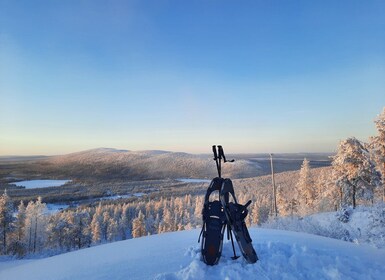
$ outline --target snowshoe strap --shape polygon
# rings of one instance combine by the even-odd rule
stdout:
[[[198,242],[199,243],[200,243],[200,239],[204,231],[205,226],[205,222],[202,227],[202,229],[199,235]]]

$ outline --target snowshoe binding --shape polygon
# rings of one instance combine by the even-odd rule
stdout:
[[[201,253],[203,261],[208,265],[213,265],[217,264],[221,256],[222,250],[223,241],[223,237],[226,225],[226,216],[224,212],[223,206],[219,200],[209,201],[212,192],[218,191],[218,195],[224,179],[216,177],[212,180],[206,194],[203,209],[202,211],[203,225],[198,241],[199,243],[202,236]]]

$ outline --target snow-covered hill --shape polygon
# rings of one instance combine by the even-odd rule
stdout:
[[[181,279],[384,279],[385,269],[383,262],[385,258],[385,250],[374,249],[370,247],[307,234],[267,229],[252,228],[250,231],[255,247],[260,259],[255,265],[247,264],[241,257],[235,261],[231,260],[232,252],[230,243],[225,241],[222,257],[218,265],[211,267],[200,261],[199,245],[197,241],[199,230],[195,230],[169,233],[134,239],[98,246],[48,258],[29,261],[11,261],[0,265],[0,280],[6,280],[21,279],[25,280],[40,279],[69,279],[73,280],[82,279]]]
[[[195,155],[186,153],[162,151],[153,150],[149,151],[137,151],[119,150],[108,148],[100,148],[64,155],[51,157],[22,165],[22,169],[37,174],[75,178],[121,179],[138,180],[149,179],[182,178],[186,177],[193,178],[211,178],[216,175],[216,168],[211,155]],[[243,178],[256,176],[261,174],[259,165],[246,160],[238,160],[232,164],[224,165],[223,171],[226,176],[233,178]]]

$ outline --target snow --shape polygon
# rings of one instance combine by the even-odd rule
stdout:
[[[188,183],[210,183],[211,181],[212,180],[204,179],[200,179],[184,178],[180,178],[176,180],[181,182]]]
[[[47,258],[34,260],[29,262],[10,261],[0,265],[0,280],[17,279],[29,280],[40,279],[69,279],[73,280],[88,279],[156,279],[160,280],[217,279],[384,279],[385,271],[383,264],[385,257],[385,250],[377,249],[371,247],[308,234],[268,229],[251,228],[250,232],[253,239],[253,243],[260,259],[256,264],[247,264],[242,257],[234,261],[230,259],[232,255],[231,243],[226,240],[224,246],[222,256],[218,265],[209,267],[200,261],[200,250],[197,241],[199,229],[189,231],[175,232],[139,238],[97,246]]]
[[[137,193],[122,195],[116,195],[104,197],[103,197],[98,200],[114,200],[127,198],[136,197],[141,197],[146,195],[146,193],[139,192]]]
[[[49,187],[54,187],[61,186],[69,182],[71,182],[71,180],[26,180],[28,181],[25,181],[13,182],[9,184],[14,184],[17,186],[22,186],[26,188],[27,189],[44,188]]]
[[[331,212],[319,213],[308,216],[302,218],[298,217],[281,217],[277,219],[270,220],[261,226],[265,228],[285,230],[308,233],[347,241],[346,240],[360,244],[366,244],[379,249],[385,249],[385,224],[382,222],[385,217],[385,204],[380,203],[373,206],[359,206],[355,209],[349,209],[349,216],[348,221],[343,222],[338,219],[340,212]]]
[[[61,211],[62,210],[64,210],[68,208],[70,206],[67,204],[62,204],[48,203],[47,205],[46,203],[47,209],[46,214],[54,214]]]

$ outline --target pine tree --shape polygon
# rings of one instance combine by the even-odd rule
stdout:
[[[145,227],[144,216],[141,210],[140,209],[138,216],[133,221],[132,232],[132,236],[135,238],[139,237],[144,236],[146,235],[146,231]]]
[[[47,232],[47,241],[46,246],[52,249],[54,249],[58,248],[61,250],[63,249],[67,225],[66,222],[65,213],[56,213],[58,214],[51,215],[48,222],[46,230]]]
[[[46,224],[46,219],[45,214],[47,210],[46,205],[46,204],[42,202],[42,198],[38,197],[37,201],[35,203],[36,214],[35,218],[34,239],[34,248],[33,252],[35,253],[41,249],[46,240],[45,232]]]
[[[375,166],[371,159],[368,151],[362,143],[353,137],[341,142],[338,148],[337,154],[333,158],[332,167],[333,165],[333,174],[336,184],[341,190],[343,205],[352,205],[354,209],[357,204],[357,198],[363,198],[367,200],[373,200],[374,188],[380,184],[380,174],[375,170]]]
[[[101,224],[100,223],[102,235],[104,241],[107,241],[108,239],[108,228],[109,222],[111,219],[111,218],[110,214],[108,210],[107,210],[103,212],[103,220]]]
[[[16,217],[16,221],[17,238],[19,241],[24,240],[25,235],[25,231],[26,215],[26,209],[23,201],[20,201],[20,203],[18,207],[18,211]]]
[[[163,232],[175,231],[175,221],[173,213],[168,209],[170,208],[165,208],[163,212]]]
[[[107,234],[107,240],[110,242],[117,240],[118,232],[118,225],[117,221],[113,218],[110,218],[109,223],[108,221]]]
[[[150,215],[146,215],[145,224],[146,232],[150,235],[156,233],[155,230],[154,226],[155,222],[154,217],[153,218],[152,214],[148,214]]]
[[[39,196],[36,202],[30,201],[27,206],[26,211],[26,223],[25,227],[26,239],[26,244],[28,244],[28,251],[34,253],[38,251],[42,246],[46,240],[46,223],[47,221],[45,216],[46,210],[46,204],[41,202],[43,201]]]
[[[92,240],[94,243],[98,243],[102,241],[102,230],[103,216],[102,207],[100,203],[96,208],[95,212],[92,218],[91,225]]]
[[[301,167],[300,172],[300,176],[298,182],[296,186],[297,192],[298,209],[301,215],[307,215],[312,208],[314,202],[315,196],[314,184],[313,179],[311,175],[309,161],[305,158]]]
[[[287,198],[287,197],[284,192],[283,188],[279,185],[277,189],[277,204],[278,212],[280,215],[281,216],[286,216],[290,214],[290,203]]]
[[[75,247],[79,249],[83,247],[89,243],[90,237],[88,232],[88,236],[86,228],[89,228],[90,221],[88,213],[81,211],[77,210],[72,217],[72,229],[73,243],[75,245],[71,247]]]
[[[127,239],[129,234],[128,233],[128,227],[129,229],[128,223],[129,223],[125,212],[123,212],[121,217],[118,223],[118,232],[119,230],[120,237],[122,240],[126,240]]]
[[[375,121],[376,128],[378,132],[378,136],[371,137],[370,142],[370,147],[372,150],[372,154],[376,163],[376,166],[378,170],[381,174],[382,180],[382,199],[384,203],[385,201],[385,106],[383,110],[383,111],[378,117]]]
[[[332,173],[329,169],[327,170],[322,170],[315,184],[318,191],[317,199],[318,211],[322,212],[329,211],[337,211],[339,203],[340,197],[339,190],[336,185],[332,178]]]
[[[100,243],[101,241],[101,230],[100,225],[97,219],[93,219],[91,223],[92,242],[93,241],[95,243]]]
[[[259,208],[257,202],[254,202],[253,205],[252,209],[250,215],[251,213],[252,220],[252,224],[256,225],[259,224]]]
[[[24,256],[26,252],[25,235],[26,212],[27,211],[22,200],[18,206],[18,210],[14,224],[15,232],[16,236],[11,244],[11,249],[12,253],[20,257]]]
[[[5,190],[3,195],[0,198],[0,230],[2,246],[2,251],[4,255],[7,254],[7,243],[9,242],[8,238],[10,234],[12,229],[13,215],[13,206],[11,201]]]
[[[160,221],[160,217],[159,213],[157,213],[155,218],[153,227],[154,233],[155,234],[160,233],[159,230]]]
[[[194,217],[194,221],[196,226],[200,226],[202,223],[202,211],[204,202],[203,201],[203,197],[201,196],[197,196],[195,200]]]

